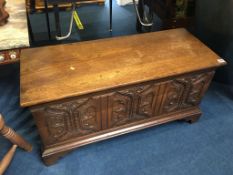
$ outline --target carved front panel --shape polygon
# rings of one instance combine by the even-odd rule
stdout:
[[[122,126],[146,119],[154,119],[163,117],[174,112],[178,112],[182,110],[196,106],[200,103],[202,97],[210,82],[214,72],[211,72],[205,73],[184,76],[169,80],[160,82],[149,82],[142,85],[136,85],[118,90],[114,90],[102,93],[98,95],[90,95],[86,98],[79,98],[64,102],[58,102],[55,104],[50,104],[40,107],[33,112],[36,117],[40,133],[45,142],[49,145],[78,137],[85,136],[107,129]]]
[[[124,94],[117,92],[109,96],[108,101],[108,115],[110,116],[108,121],[110,122],[108,124],[110,128],[111,127],[121,125],[126,123],[130,120],[132,112],[133,99],[131,95]]]
[[[79,136],[84,135],[95,132],[101,129],[100,124],[101,123],[100,114],[99,99],[97,98],[91,98],[87,99],[83,99],[66,102],[60,104],[56,104],[45,107],[44,112],[45,112],[46,120],[48,127],[49,135],[53,138],[57,140],[64,140],[73,136]]]
[[[153,85],[146,86],[136,89],[136,95],[138,99],[137,102],[136,110],[136,114],[142,116],[146,118],[148,117],[152,117],[154,115],[155,105],[156,96],[158,95],[158,85],[152,84]]]
[[[169,81],[165,84],[165,93],[163,99],[162,106],[161,104],[160,114],[162,114],[175,111],[186,108],[195,106],[199,104],[203,95],[207,88],[214,74],[214,72],[210,72],[206,73],[203,73],[195,75],[191,75]]]
[[[186,95],[182,104],[182,107],[186,107],[198,105],[201,101],[202,98],[210,83],[214,74],[214,72],[207,72],[209,73],[204,73],[190,77],[188,80],[190,85],[188,89],[187,96]]]
[[[157,94],[157,88],[158,87],[153,84],[148,85],[140,86],[119,91],[109,95],[108,100],[109,107],[108,108],[108,116],[109,114],[108,121],[108,126],[111,127],[119,126],[125,124],[130,123],[134,121],[150,117],[152,117],[154,113],[154,106],[155,98]]]

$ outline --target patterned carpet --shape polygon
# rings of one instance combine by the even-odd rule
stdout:
[[[55,165],[46,168],[42,162],[40,156],[40,148],[41,144],[36,127],[29,110],[20,108],[19,105],[19,64],[0,66],[0,111],[5,117],[7,124],[13,128],[33,144],[34,148],[32,152],[28,153],[18,149],[12,162],[5,175],[16,175],[20,174],[27,175],[177,175],[233,175],[233,96],[228,92],[229,88],[224,85],[216,83],[212,84],[201,105],[203,114],[199,122],[191,125],[185,122],[174,122],[118,137],[108,140],[88,145],[80,148],[72,152],[62,159]],[[114,3],[113,23],[114,29],[111,35],[108,30],[108,8],[104,6],[97,7],[93,6],[80,8],[79,13],[87,30],[80,32],[73,32],[69,42],[114,36],[125,35],[136,33],[135,26],[135,16],[132,6],[121,8]],[[43,14],[31,15],[34,33],[36,40],[42,41],[47,39]],[[10,148],[11,144],[0,136],[0,158]],[[62,20],[66,19],[70,15],[64,12],[62,15]],[[91,17],[98,12],[96,18]],[[54,32],[54,24],[52,23],[52,28]],[[52,42],[45,41],[47,45]],[[63,31],[67,28],[64,24]],[[54,17],[51,15],[51,22]]]

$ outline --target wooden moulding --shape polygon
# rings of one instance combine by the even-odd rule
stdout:
[[[182,119],[187,122],[192,123],[196,122],[200,117],[201,116],[201,112],[199,108],[195,108],[191,110],[189,110],[184,112],[176,113],[175,114],[162,117],[156,120],[154,119],[150,119],[143,121],[141,121],[130,124],[120,127],[104,131],[97,134],[80,139],[81,138],[75,138],[65,143],[55,145],[44,149],[42,153],[42,158],[46,166],[53,165],[60,158],[63,156],[76,148],[89,144],[100,141],[108,139],[125,134],[136,131],[166,123],[177,120],[181,120]]]

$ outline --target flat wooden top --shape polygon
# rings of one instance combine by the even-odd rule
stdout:
[[[204,69],[217,67],[226,64],[222,62],[216,54],[203,44],[197,39],[184,29],[174,29],[165,31],[122,37],[106,39],[70,44],[28,49],[22,51],[20,83],[21,85],[21,106],[29,106],[80,95],[86,94],[92,92],[108,89],[155,79],[159,79],[167,77]]]
[[[0,26],[0,51],[3,50],[13,49],[20,48],[29,47],[29,39],[27,23],[26,11],[26,7],[25,0],[7,0],[6,6],[6,10],[9,14],[10,16],[8,20],[8,23],[3,26]]]

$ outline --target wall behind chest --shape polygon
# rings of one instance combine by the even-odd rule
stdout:
[[[196,9],[196,24],[197,28],[196,33],[199,38],[228,62],[228,65],[218,70],[215,79],[220,82],[230,85],[232,93],[233,95],[233,36],[233,0],[197,0]]]

